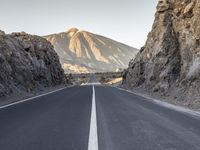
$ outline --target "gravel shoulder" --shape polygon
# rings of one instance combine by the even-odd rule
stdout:
[[[133,88],[131,89],[124,86],[120,86],[122,85],[118,86],[119,87],[123,89],[131,91],[135,93],[151,99],[155,99],[162,102],[166,102],[166,103],[178,106],[184,107],[184,108],[193,110],[198,111],[200,112],[200,104],[196,103],[192,103],[192,101],[190,104],[190,101],[181,100],[177,98],[175,98],[169,95],[162,95],[159,93],[153,92],[146,90],[143,88]]]

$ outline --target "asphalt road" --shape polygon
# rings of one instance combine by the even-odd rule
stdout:
[[[93,89],[93,85],[87,85],[85,86],[67,88],[57,92],[30,100],[25,102],[10,106],[0,109],[0,150],[88,150],[90,132],[95,132],[95,130],[90,130],[92,122],[96,119],[97,123],[96,135],[98,140],[98,147],[92,150],[180,150],[200,150],[200,118],[163,107],[141,97],[113,87],[98,85],[94,85],[94,92]],[[96,103],[96,110],[95,118],[91,119],[91,112],[92,111],[94,99]]]

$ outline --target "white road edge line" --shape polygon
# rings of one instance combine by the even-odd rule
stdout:
[[[69,87],[64,87],[50,92],[39,95],[32,97],[22,100],[20,100],[16,102],[11,103],[3,106],[0,106],[0,110],[1,109],[11,106],[22,103],[28,101],[33,100],[33,99],[41,97],[47,95],[60,91],[70,87],[73,87],[71,86],[67,86]]]
[[[166,102],[156,99],[149,97],[148,96],[137,93],[134,92],[129,90],[118,87],[114,87],[122,91],[124,91],[135,95],[140,96],[148,100],[150,100],[156,104],[166,108],[170,108],[169,109],[184,113],[185,113],[198,117],[200,117],[200,112],[198,111],[192,110],[188,108],[186,108],[182,106],[180,106]]]
[[[97,129],[97,125],[96,110],[96,106],[95,93],[95,89],[93,84],[92,89],[93,89],[92,102],[91,114],[90,127],[89,135],[88,146],[88,150],[98,150],[98,138]]]

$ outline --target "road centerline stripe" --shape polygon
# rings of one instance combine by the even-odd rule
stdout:
[[[92,89],[93,89],[92,102],[91,114],[90,127],[89,135],[88,146],[88,150],[98,150],[98,138],[97,129],[97,125],[96,110],[96,106],[95,93],[95,89],[93,84]]]

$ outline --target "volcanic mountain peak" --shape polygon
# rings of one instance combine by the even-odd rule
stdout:
[[[68,32],[76,32],[80,30],[78,29],[74,27],[75,28],[70,28],[70,29],[66,31]]]
[[[77,28],[72,28],[68,30],[67,33],[69,36],[70,34],[70,38],[71,37],[79,31]]]
[[[131,47],[115,41],[108,38],[75,28],[70,28],[67,32],[63,32],[58,34],[54,34],[44,37],[48,40],[53,44],[55,49],[60,57],[60,60],[66,72],[79,72],[77,73],[84,72],[100,72],[115,71],[119,69],[128,67],[129,60],[133,58],[138,51],[137,49]]]
[[[68,29],[66,33],[72,36],[78,33],[90,33],[84,30],[81,30],[77,28],[73,27],[75,28],[70,28],[69,31]]]

